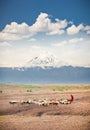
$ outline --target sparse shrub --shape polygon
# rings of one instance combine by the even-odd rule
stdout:
[[[31,88],[30,90],[27,90],[27,92],[32,92]]]
[[[32,92],[31,88],[30,91],[31,92]]]
[[[2,90],[0,90],[0,93],[2,93]]]
[[[26,91],[29,92],[29,90]]]

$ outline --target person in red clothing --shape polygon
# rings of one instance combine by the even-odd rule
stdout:
[[[69,102],[70,100],[70,104],[74,99],[73,95],[71,95],[71,99],[68,99]]]
[[[74,99],[73,95],[72,94],[70,99],[62,99],[58,101],[62,104],[68,104],[72,103]]]

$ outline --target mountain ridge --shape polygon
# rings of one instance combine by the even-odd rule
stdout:
[[[57,68],[50,67],[50,68],[48,67],[44,68],[44,69],[40,67],[35,67],[23,68],[25,67],[19,68],[0,68],[0,83],[9,83],[26,84],[35,84],[33,83],[40,84],[49,84],[49,83],[51,84],[56,83],[54,84],[61,83],[90,83],[90,68],[80,67],[64,66]]]

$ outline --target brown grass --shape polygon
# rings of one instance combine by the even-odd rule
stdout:
[[[79,89],[58,91],[58,90],[53,91],[53,89],[38,89],[38,91],[27,92],[26,89],[22,88],[12,88],[8,86],[8,87],[3,88],[3,93],[0,93],[0,130],[51,130],[89,130],[90,126],[90,89]],[[74,102],[70,104],[66,105],[60,104],[57,106],[52,106],[54,105],[48,106],[40,106],[32,104],[25,104],[21,105],[20,103],[12,105],[9,104],[10,99],[11,100],[15,100],[19,101],[23,99],[27,100],[36,99],[52,99],[57,100],[63,98],[69,98],[71,94],[74,96]]]

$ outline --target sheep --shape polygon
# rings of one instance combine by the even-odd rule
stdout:
[[[33,102],[29,100],[28,99],[27,103],[30,104]]]
[[[27,104],[29,102],[26,100],[21,100],[20,103],[23,104]]]
[[[62,104],[70,104],[70,100],[69,102],[68,99],[62,99],[58,101]]]
[[[32,101],[32,103],[40,106],[43,104],[41,102],[37,101],[33,100],[35,101]]]
[[[9,103],[13,105],[19,103],[19,102],[15,100],[11,100]]]
[[[46,99],[42,100],[39,100],[39,102],[40,102],[42,106],[48,106],[49,105],[49,101]]]
[[[34,100],[36,99],[32,100],[21,100],[20,102],[15,100],[11,100],[9,103],[14,105],[15,104],[20,104],[18,103],[23,104],[35,104],[40,106],[44,106],[55,105],[57,106],[59,103],[64,104],[71,104],[72,103],[74,99],[73,95],[71,95],[70,99],[66,99],[54,100],[46,100],[48,99],[40,100]]]
[[[49,101],[49,105],[56,105],[56,107],[59,103],[59,101],[54,101],[54,100],[50,102]]]
[[[48,106],[49,104],[49,102],[47,101],[42,101],[41,104],[43,106]]]
[[[74,99],[73,95],[72,94],[70,99],[61,99],[58,101],[62,104],[68,104],[72,103]]]

